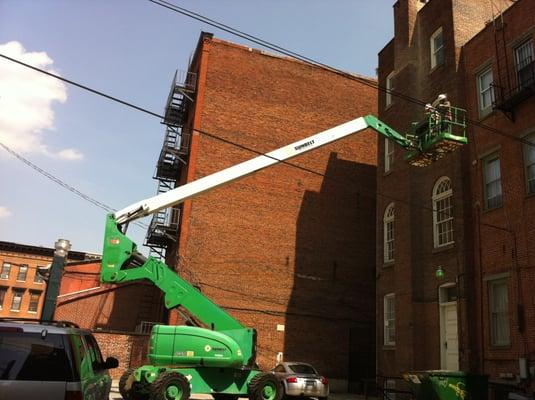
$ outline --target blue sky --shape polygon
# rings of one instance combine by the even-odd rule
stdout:
[[[0,0],[0,46],[9,42],[18,42],[26,53],[45,53],[53,62],[47,66],[65,77],[110,94],[161,114],[175,69],[185,70],[201,31],[213,32],[217,37],[253,47],[257,46],[144,0],[87,1],[75,0]],[[156,184],[152,177],[165,130],[158,119],[130,109],[72,86],[51,83],[37,73],[26,72],[22,79],[3,82],[12,88],[21,81],[21,91],[52,93],[56,100],[41,106],[34,103],[3,118],[16,118],[21,128],[34,131],[10,131],[11,124],[0,126],[0,141],[12,147],[29,160],[86,194],[117,209],[155,194]],[[374,77],[378,52],[393,36],[392,0],[291,0],[250,1],[240,0],[183,1],[175,0],[176,4],[337,68]],[[42,176],[0,148],[0,240],[51,247],[58,237],[70,239],[75,251],[101,252],[105,212]],[[2,79],[0,75],[0,111],[10,109],[13,91],[2,93]],[[131,226],[128,234],[141,246],[145,233],[142,229]],[[26,126],[36,118],[34,128]],[[12,74],[19,74],[11,65]],[[5,68],[8,61],[0,60]],[[39,114],[48,108],[50,113]]]

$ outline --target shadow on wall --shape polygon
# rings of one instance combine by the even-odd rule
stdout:
[[[94,325],[95,329],[109,330],[127,332],[132,332],[148,334],[152,327],[152,323],[163,321],[162,316],[162,304],[161,293],[159,289],[151,284],[139,283],[132,283],[134,284],[119,286],[112,292],[108,293],[109,299],[101,298],[101,317],[96,320]]]
[[[305,192],[297,223],[295,268],[292,292],[289,302],[285,327],[285,339],[284,360],[309,362],[330,379],[340,381],[357,381],[375,376],[375,214],[376,166],[338,159],[336,152],[331,154],[320,192]]]

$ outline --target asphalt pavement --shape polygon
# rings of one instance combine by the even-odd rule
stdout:
[[[329,396],[329,400],[365,400],[366,397],[350,393],[331,393]],[[109,399],[112,400],[121,400],[122,398],[118,390],[118,381],[113,381],[112,387]],[[191,400],[212,400],[212,396],[200,394],[196,394],[191,396]],[[375,399],[374,398],[368,397],[369,400]],[[248,400],[248,398],[243,398],[243,400]]]

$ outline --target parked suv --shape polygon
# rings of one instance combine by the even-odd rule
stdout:
[[[110,357],[103,361],[99,347],[90,331],[84,330],[69,322],[42,322],[36,321],[0,319],[0,399],[5,400],[15,399],[102,400],[108,400],[111,384],[111,379],[107,369],[118,367],[117,359]]]

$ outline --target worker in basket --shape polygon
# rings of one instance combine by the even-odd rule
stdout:
[[[430,104],[426,104],[425,108],[425,112],[429,115],[430,125],[430,133],[435,134],[448,129],[448,122],[452,121],[451,103],[448,99],[446,94],[441,94]]]

